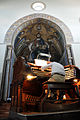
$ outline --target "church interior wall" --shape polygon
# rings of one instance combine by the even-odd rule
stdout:
[[[55,5],[52,0],[51,1],[45,0],[44,1],[42,0],[43,2],[45,1],[48,5],[45,10],[40,13],[46,13],[59,19],[65,23],[67,25],[71,32],[73,39],[73,43],[71,45],[74,58],[75,64],[76,65],[80,68],[80,57],[79,53],[80,49],[80,24],[78,18],[79,18],[79,14],[80,8],[79,3],[76,7],[75,3],[73,6],[69,6],[71,5],[70,1],[67,1],[67,5],[65,2],[64,6],[62,2],[60,2],[57,4],[56,2],[58,2],[57,0],[55,3]],[[33,11],[30,7],[31,4],[33,0],[29,1],[31,0],[24,1],[26,0],[21,1],[23,0],[15,0],[13,1],[8,0],[4,1],[0,1],[0,24],[1,22],[0,27],[0,83],[1,85],[2,75],[4,61],[6,50],[6,44],[4,44],[5,35],[7,31],[12,24],[19,19],[23,17],[31,14],[36,13],[36,11]],[[16,5],[15,3],[16,1]],[[74,15],[75,13],[75,17]],[[76,43],[77,41],[77,45]]]

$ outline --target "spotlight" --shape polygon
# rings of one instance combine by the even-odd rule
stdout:
[[[31,8],[36,11],[41,11],[45,9],[46,7],[45,3],[44,3],[40,1],[35,1],[37,2],[32,3]]]
[[[74,79],[73,82],[76,83],[78,82],[78,79]]]
[[[27,80],[31,80],[36,78],[38,76],[34,76],[30,74],[27,75]]]

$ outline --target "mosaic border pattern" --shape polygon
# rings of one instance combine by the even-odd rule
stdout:
[[[5,43],[9,45],[12,45],[13,46],[15,39],[17,35],[22,29],[28,25],[29,25],[30,21],[33,23],[33,19],[37,18],[41,18],[46,19],[54,23],[56,27],[59,26],[57,29],[59,29],[60,32],[60,28],[62,30],[65,37],[66,44],[69,45],[67,44],[72,44],[73,42],[73,38],[71,33],[69,29],[63,22],[56,18],[52,16],[46,14],[38,13],[34,13],[36,14],[32,14],[24,17],[18,20],[10,26],[10,27],[6,33],[5,37],[4,42]]]

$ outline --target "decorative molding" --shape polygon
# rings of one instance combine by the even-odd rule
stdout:
[[[54,23],[56,28],[57,28],[57,29],[62,31],[65,37],[66,44],[70,44],[73,43],[73,39],[71,33],[69,29],[63,22],[56,18],[52,16],[46,14],[38,13],[34,13],[36,14],[32,14],[28,16],[26,16],[18,20],[14,23],[13,23],[9,29],[8,30],[5,36],[5,38],[4,42],[9,45],[13,45],[16,37],[21,30],[28,25],[34,22],[34,19],[41,18],[48,20]]]

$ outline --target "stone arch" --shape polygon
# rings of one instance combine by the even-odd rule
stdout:
[[[52,16],[45,14],[39,13],[35,13],[37,14],[32,14],[28,16],[26,16],[18,20],[14,23],[13,23],[9,29],[8,30],[5,36],[5,38],[4,42],[10,45],[12,45],[14,40],[15,40],[16,35],[19,33],[21,29],[28,25],[30,20],[32,20],[36,18],[41,18],[46,19],[53,22],[55,25],[59,26],[61,30],[62,30],[65,37],[66,44],[70,44],[74,41],[73,40],[71,33],[69,29],[63,22],[56,18]]]
[[[42,19],[47,20],[53,23],[54,27],[59,31],[63,38],[65,48],[68,44],[69,46],[73,41],[73,40],[70,30],[68,28],[63,22],[56,18],[52,16],[45,14],[39,13],[35,13],[37,14],[32,14],[28,16],[26,16],[18,20],[14,23],[11,25],[11,26],[8,30],[5,36],[5,38],[4,42],[8,45],[11,45],[14,49],[14,44],[16,36],[17,36],[22,29],[29,25],[34,23],[34,20],[39,18]],[[64,51],[62,59],[65,55],[65,52]]]

